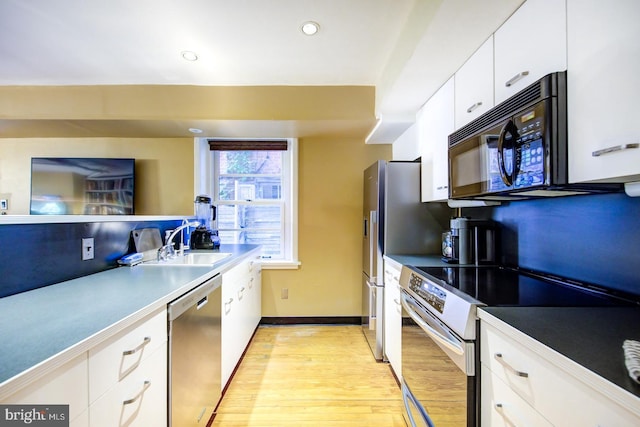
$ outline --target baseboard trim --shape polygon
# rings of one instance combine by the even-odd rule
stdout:
[[[329,325],[333,324],[348,325],[359,325],[363,322],[361,317],[344,316],[328,317],[317,317],[262,317],[260,324],[265,325],[299,325],[297,324],[306,325],[312,324]]]

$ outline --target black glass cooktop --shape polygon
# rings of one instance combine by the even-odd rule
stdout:
[[[576,306],[602,306],[635,305],[632,301],[581,286],[530,274],[525,272],[501,267],[468,267],[457,266],[453,267],[415,267],[433,278],[438,279],[483,303],[489,306],[557,306],[561,307]]]

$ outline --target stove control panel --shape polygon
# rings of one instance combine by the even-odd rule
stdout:
[[[416,274],[412,273],[409,282],[409,288],[425,302],[442,314],[444,310],[447,293],[438,287]]]

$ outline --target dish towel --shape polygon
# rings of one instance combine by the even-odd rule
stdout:
[[[623,343],[623,347],[625,359],[625,364],[629,373],[629,375],[636,383],[640,384],[640,342],[633,340],[625,340]]]

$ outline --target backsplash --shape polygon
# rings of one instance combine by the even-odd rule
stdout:
[[[117,259],[134,250],[130,235],[131,230],[148,227],[159,228],[163,236],[166,229],[173,229],[181,224],[181,220],[165,220],[161,221],[126,221],[74,223],[24,224],[10,224],[0,225],[0,241],[5,252],[0,259],[0,297],[6,296],[110,269],[117,267]],[[81,238],[94,237],[94,259],[85,261],[81,259]]]
[[[603,286],[610,289],[640,295],[640,198],[631,198],[622,193],[581,196],[513,202],[487,210],[490,217],[501,224],[501,259],[503,263]],[[465,215],[475,216],[472,209],[464,211]]]

